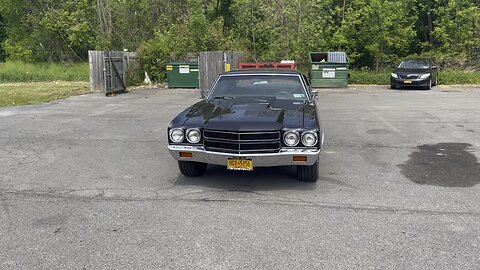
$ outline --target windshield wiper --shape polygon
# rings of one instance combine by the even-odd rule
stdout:
[[[236,97],[226,96],[215,96],[217,97],[213,97],[212,99],[216,99],[229,100],[233,99]]]

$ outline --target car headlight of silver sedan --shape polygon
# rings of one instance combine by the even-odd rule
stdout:
[[[193,129],[188,129],[186,132],[186,137],[188,142],[195,144],[200,142],[201,138],[201,134],[200,130],[192,128]]]
[[[420,79],[425,79],[429,78],[431,74],[429,73],[425,74],[422,74],[420,77]]]
[[[184,133],[183,129],[179,128],[174,128],[169,131],[169,136],[171,141],[175,143],[179,143],[183,141],[184,139]]]
[[[302,133],[302,144],[307,147],[311,147],[317,144],[318,140],[318,137],[316,133],[314,132],[307,131],[307,132]]]
[[[284,135],[284,142],[287,146],[292,147],[298,145],[299,141],[300,141],[300,137],[298,132],[292,131],[287,131]]]

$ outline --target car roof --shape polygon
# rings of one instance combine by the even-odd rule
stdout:
[[[402,62],[405,61],[417,61],[419,60],[424,61],[428,61],[431,59],[425,58],[409,58],[402,60]]]
[[[240,70],[237,70],[229,72],[222,73],[222,75],[230,75],[257,74],[279,74],[284,75],[282,74],[289,75],[297,75],[302,74],[302,73],[296,70],[288,69],[244,69]]]

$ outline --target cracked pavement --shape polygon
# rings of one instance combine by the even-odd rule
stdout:
[[[181,177],[175,162],[166,151],[166,126],[175,115],[199,99],[198,90],[137,90],[113,97],[91,94],[45,104],[0,109],[0,269],[335,269],[477,269],[480,264],[480,185],[453,187],[419,184],[408,177],[428,177],[429,162],[450,162],[432,167],[438,170],[445,168],[459,179],[480,180],[475,170],[462,170],[461,160],[468,160],[468,167],[480,158],[480,88],[438,86],[431,91],[389,90],[382,87],[351,87],[347,89],[320,89],[318,102],[326,132],[326,144],[321,156],[319,181],[315,184],[296,181],[293,167],[257,168],[252,172],[230,172],[219,166],[209,166],[206,174],[199,178]],[[417,153],[420,145],[469,145],[463,152],[438,149],[430,160],[411,160],[412,153]],[[441,159],[443,152],[468,158]]]

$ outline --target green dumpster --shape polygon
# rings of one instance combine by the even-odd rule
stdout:
[[[199,88],[199,70],[198,63],[176,62],[174,63],[170,63],[166,65],[166,75],[168,84],[168,88]]]
[[[309,72],[310,83],[313,88],[336,87],[348,87],[349,71],[349,65],[347,56],[345,52],[310,52],[310,56],[309,61],[310,61]]]

